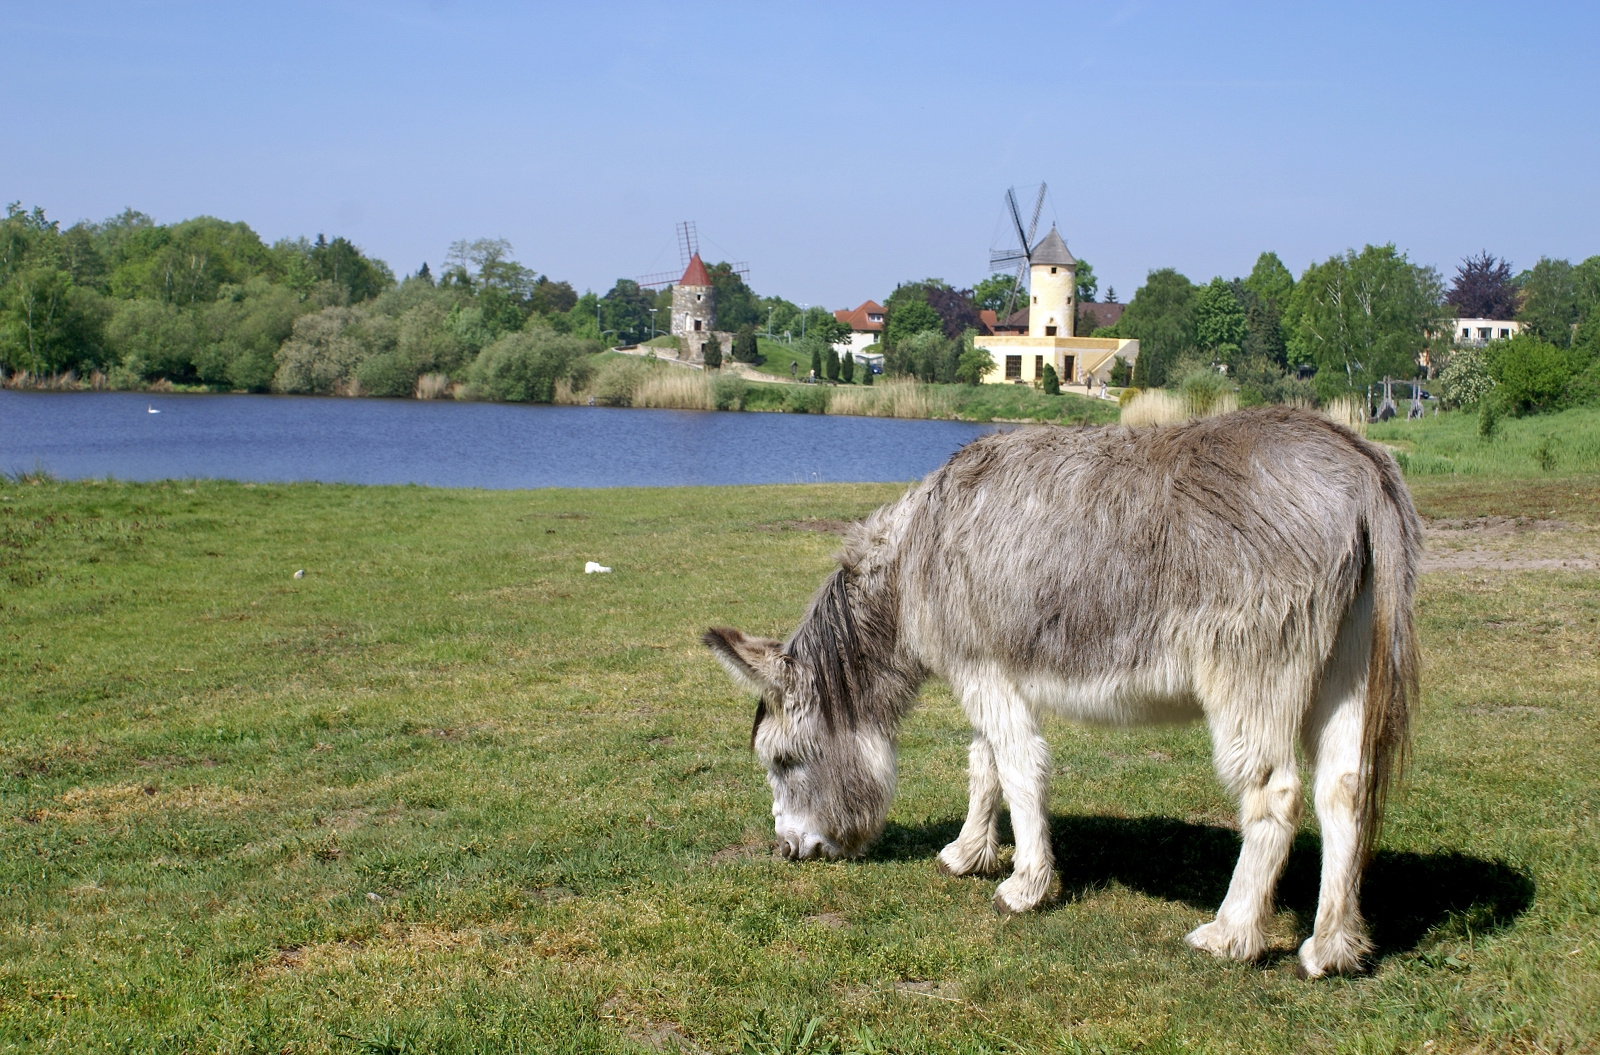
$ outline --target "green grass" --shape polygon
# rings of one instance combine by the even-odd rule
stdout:
[[[1238,843],[1199,728],[1091,732],[1055,722],[1054,829],[1065,895],[1045,912],[1004,920],[989,910],[992,882],[941,877],[931,859],[964,814],[965,723],[940,685],[904,728],[901,789],[884,839],[860,862],[790,865],[768,858],[770,793],[746,746],[751,709],[695,640],[713,621],[776,634],[791,628],[838,545],[810,522],[858,517],[898,492],[893,485],[513,492],[185,482],[147,485],[0,481],[0,1051],[578,1051],[781,1050],[814,1019],[813,1050],[920,1052],[1589,1050],[1600,1031],[1600,747],[1593,693],[1600,666],[1600,574],[1540,572],[1425,575],[1419,597],[1426,677],[1412,771],[1393,807],[1364,901],[1382,952],[1372,975],[1310,983],[1295,979],[1290,951],[1310,925],[1317,841],[1309,823],[1289,865],[1264,964],[1220,964],[1185,948],[1180,936],[1217,907]],[[1424,514],[1462,517],[1516,508],[1595,523],[1600,481],[1421,478],[1416,492]],[[588,558],[614,566],[613,575],[583,575]]]
[[[1409,475],[1490,475],[1504,477],[1528,477],[1600,472],[1600,407],[1581,407],[1553,413],[1501,419],[1492,439],[1479,436],[1479,420],[1476,412],[1450,412],[1413,421],[1398,419],[1368,427],[1368,436],[1396,448],[1403,466]]]

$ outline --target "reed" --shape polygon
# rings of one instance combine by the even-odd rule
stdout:
[[[631,405],[635,407],[698,410],[711,410],[715,408],[710,380],[704,372],[675,368],[658,367],[649,371],[633,392]]]
[[[831,414],[912,419],[947,418],[954,415],[949,395],[908,379],[885,380],[871,387],[841,386],[831,389],[828,410]]]
[[[440,373],[429,373],[420,376],[417,380],[414,394],[416,399],[423,400],[429,400],[445,398],[451,394],[451,380],[447,375]]]
[[[1137,393],[1122,406],[1120,422],[1125,425],[1135,426],[1181,422],[1198,418],[1214,417],[1238,410],[1237,395],[1231,391],[1215,392],[1173,392],[1163,389],[1147,389]]]

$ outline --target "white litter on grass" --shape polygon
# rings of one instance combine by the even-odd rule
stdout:
[[[610,573],[612,569],[593,561],[586,562],[584,570],[586,574],[599,573]]]
[[[305,573],[303,569],[301,569],[296,571],[293,575],[293,579],[300,579],[304,578]]]

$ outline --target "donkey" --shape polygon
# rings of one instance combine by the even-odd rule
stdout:
[[[897,728],[929,675],[946,678],[971,723],[968,812],[959,836],[937,855],[940,868],[958,877],[992,872],[997,864],[1000,796],[1010,808],[1015,844],[1013,873],[998,885],[993,904],[1006,914],[1032,910],[1045,899],[1054,874],[1047,806],[1050,754],[1037,720],[1046,709],[1083,722],[1112,726],[1206,720],[1218,777],[1239,802],[1242,851],[1217,917],[1188,933],[1187,943],[1220,957],[1253,960],[1265,950],[1264,925],[1303,805],[1295,740],[1314,771],[1313,799],[1323,838],[1321,885],[1314,931],[1298,950],[1306,976],[1359,970],[1371,947],[1356,903],[1361,874],[1377,838],[1386,793],[1403,759],[1420,664],[1411,610],[1422,532],[1394,459],[1353,432],[1309,413],[1275,406],[1171,426],[1031,429],[988,435],[967,445],[900,499],[851,527],[840,560],[786,643],[714,627],[702,638],[737,684],[759,696],[750,743],[768,770],[779,851],[791,859],[856,856],[881,832],[896,785]]]

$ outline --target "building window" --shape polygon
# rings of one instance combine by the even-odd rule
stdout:
[[[1022,357],[1019,355],[1007,355],[1005,358],[1005,379],[1010,380],[1021,380],[1021,365]]]
[[[694,319],[694,330],[698,332],[702,330],[702,320],[698,319]]]
[[[1470,339],[1471,333],[1470,328],[1463,327],[1461,334],[1461,339]]]
[[[1487,340],[1491,338],[1492,334],[1492,328],[1488,327],[1480,327],[1478,331],[1479,337],[1480,339]]]
[[[703,294],[696,294],[696,301],[699,302],[703,300]]]
[[[1045,328],[1045,336],[1050,337],[1057,337],[1057,326],[1051,325],[1047,325]]]
[[[1041,379],[1043,374],[1044,364],[1044,359],[1043,355],[1036,355],[1034,365],[1034,379]]]
[[[1036,304],[1038,303],[1037,296],[1033,296],[1032,299],[1032,304]]]
[[[1053,275],[1057,273],[1057,267],[1052,266],[1049,272]]]
[[[1511,330],[1508,328],[1500,328],[1500,337],[1504,339],[1511,337]]]

